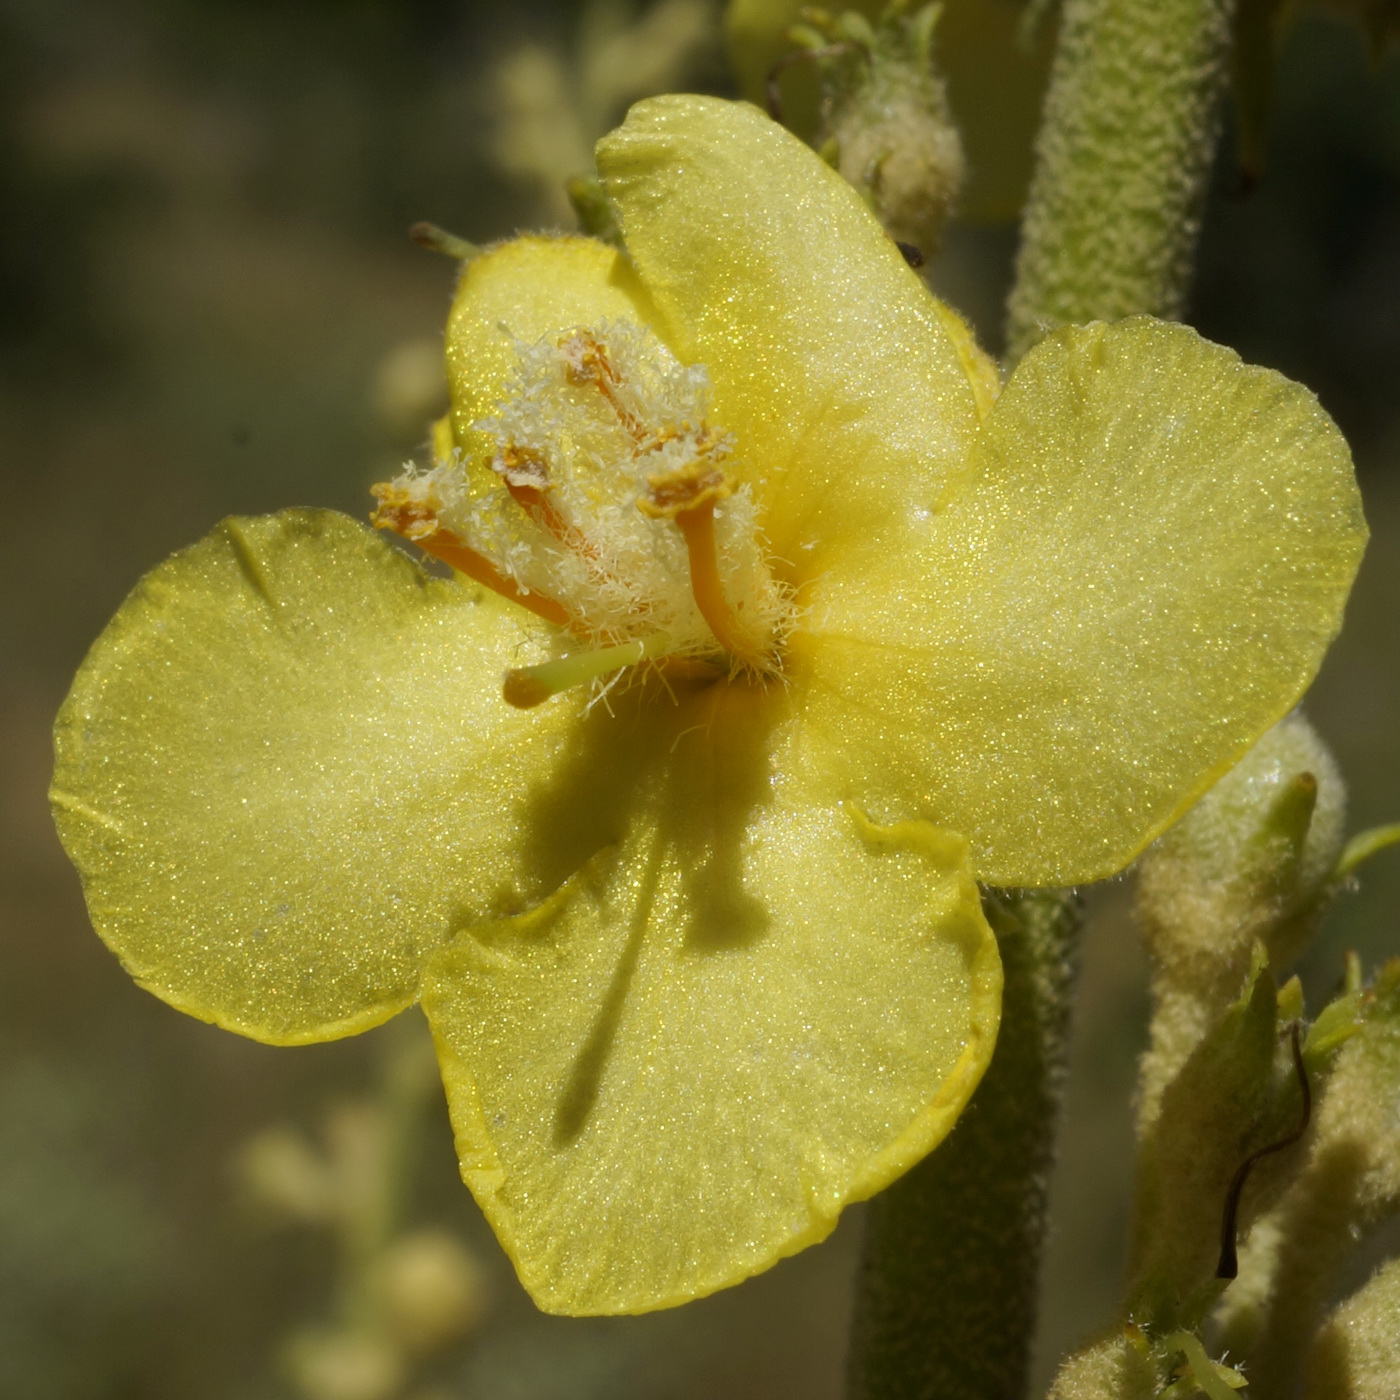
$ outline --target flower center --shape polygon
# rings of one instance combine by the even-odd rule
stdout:
[[[375,485],[374,525],[394,531],[468,576],[528,609],[558,629],[553,659],[506,675],[505,699],[525,708],[578,683],[610,683],[629,668],[658,667],[673,674],[775,673],[792,614],[791,591],[771,575],[750,489],[731,475],[734,440],[709,422],[709,378],[703,366],[683,366],[650,331],[628,322],[614,322],[516,346],[518,369],[495,416],[473,425],[488,440],[490,456],[474,463],[455,447],[426,470],[410,466],[395,481]]]

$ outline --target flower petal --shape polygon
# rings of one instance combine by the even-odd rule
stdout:
[[[93,924],[139,982],[178,1008],[267,1042],[291,1043],[345,1035],[382,1021],[416,999],[422,956],[466,920],[488,917],[540,896],[534,885],[511,889],[523,796],[575,712],[569,702],[525,715],[502,702],[499,677],[527,632],[515,608],[468,586],[433,579],[359,524],[332,512],[294,511],[271,517],[232,520],[147,575],[94,646],[59,717],[53,799],[62,840],[82,873]]]
[[[598,148],[599,173],[617,206],[626,245],[659,315],[659,329],[684,361],[705,363],[713,383],[716,421],[736,435],[744,470],[766,503],[765,528],[776,555],[791,565],[798,580],[819,575],[838,555],[901,547],[901,535],[965,479],[967,443],[978,420],[977,395],[986,393],[987,363],[956,316],[932,298],[851,187],[796,138],[751,106],[696,96],[670,96],[640,102]]]
[[[806,634],[793,638],[793,671],[809,686],[812,720],[844,754],[849,794],[878,812],[917,813],[968,837],[978,878],[997,884],[1064,884],[1104,877],[1121,867],[1196,800],[1303,693],[1336,630],[1367,537],[1348,449],[1312,394],[1179,326],[1136,319],[1057,331],[1026,358],[1003,391],[975,449],[978,477],[964,497],[936,519],[927,548],[865,575],[832,571],[813,604]]]
[[[539,1306],[567,1314],[638,1312],[680,1303],[742,1280],[829,1233],[844,1205],[871,1195],[918,1160],[949,1131],[990,1057],[999,1009],[1000,964],[959,839],[919,822],[881,830],[830,796],[819,754],[805,750],[800,726],[787,719],[765,734],[764,706],[785,709],[786,696],[761,700],[739,684],[692,698],[650,739],[628,724],[606,741],[637,755],[642,799],[619,846],[600,852],[553,898],[525,916],[469,931],[431,960],[423,1000],[438,1040],[463,1173]]]
[[[635,276],[617,250],[595,239],[573,236],[526,235],[492,247],[466,263],[458,284],[446,332],[446,358],[452,398],[451,422],[456,443],[475,466],[495,451],[494,442],[472,426],[498,412],[511,379],[518,373],[517,341],[529,345],[547,335],[616,320],[646,321],[630,289],[635,287]]]

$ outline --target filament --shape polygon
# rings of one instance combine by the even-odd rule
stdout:
[[[412,540],[423,550],[500,595],[522,606],[549,623],[562,627],[569,626],[569,614],[558,602],[538,592],[526,590],[502,572],[487,558],[463,543],[449,531],[439,530],[432,534]]]
[[[657,632],[617,646],[578,652],[530,667],[506,671],[503,689],[504,699],[513,706],[524,709],[536,706],[567,689],[599,679],[615,671],[663,656],[673,643],[668,633]]]
[[[711,496],[690,508],[678,511],[674,517],[684,536],[688,552],[692,591],[699,611],[720,645],[740,661],[766,670],[766,664],[761,652],[754,647],[726,596],[720,571],[714,525],[715,498]]]

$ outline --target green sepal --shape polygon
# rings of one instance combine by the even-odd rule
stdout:
[[[619,249],[624,248],[615,208],[605,193],[597,177],[592,175],[579,175],[566,180],[565,191],[583,233]]]
[[[1334,881],[1341,882],[1350,877],[1360,865],[1382,850],[1400,843],[1400,822],[1365,830],[1350,838],[1337,861],[1333,876]]]

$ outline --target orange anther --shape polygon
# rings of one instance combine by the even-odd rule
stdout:
[[[678,518],[681,512],[693,510],[707,502],[712,505],[730,494],[731,488],[721,469],[697,460],[676,471],[647,476],[648,492],[638,500],[638,509],[652,518]]]
[[[650,435],[648,429],[623,403],[619,392],[620,378],[603,345],[591,331],[579,329],[560,342],[567,381],[575,385],[593,384],[612,410],[623,428],[640,447]]]

